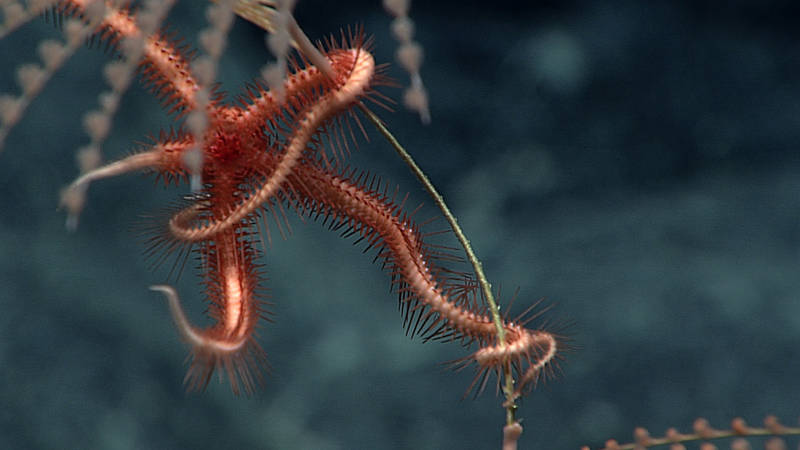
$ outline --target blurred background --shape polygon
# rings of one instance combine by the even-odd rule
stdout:
[[[601,445],[608,437],[628,441],[635,425],[659,434],[672,425],[686,431],[698,415],[723,428],[736,415],[756,425],[769,413],[796,425],[800,411],[800,264],[800,9],[792,1],[619,1],[543,2],[415,1],[411,12],[426,57],[421,73],[430,95],[432,123],[426,126],[400,106],[394,114],[374,108],[442,191],[473,244],[503,302],[519,287],[515,312],[540,299],[554,307],[545,318],[574,324],[568,331],[577,349],[566,355],[557,379],[542,384],[521,402],[524,431],[520,448],[565,449]],[[182,386],[186,348],[177,335],[162,296],[146,288],[165,280],[169,267],[150,271],[134,226],[140,216],[159,211],[187,189],[163,189],[146,176],[130,175],[94,183],[78,231],[69,234],[57,206],[59,190],[76,176],[75,150],[88,141],[80,122],[105,86],[99,71],[110,56],[96,48],[84,48],[55,76],[8,138],[0,162],[0,448],[490,449],[499,448],[504,412],[491,387],[478,399],[461,399],[474,373],[453,373],[440,364],[469,353],[457,344],[423,343],[406,337],[388,277],[358,247],[314,222],[291,217],[292,235],[286,240],[274,237],[265,259],[276,322],[263,325],[259,337],[273,368],[264,390],[250,398],[235,398],[226,382],[213,381],[205,394],[186,394]],[[300,0],[295,15],[313,39],[358,23],[376,38],[377,61],[392,62],[396,45],[389,33],[390,18],[377,1]],[[106,159],[120,158],[172,123],[148,92],[135,86],[127,94],[104,149]],[[260,29],[237,19],[221,69],[222,88],[235,96],[269,59]],[[369,129],[370,142],[361,139],[351,164],[382,175],[412,195],[408,205],[431,204],[379,134]],[[0,91],[17,93],[13,68],[35,59],[35,46],[43,37],[59,35],[52,25],[38,18],[0,43]],[[191,43],[205,22],[200,2],[180,2],[167,22]],[[201,323],[204,306],[194,270],[188,268],[176,285],[195,323]],[[408,76],[394,65],[388,73],[405,86]],[[382,89],[387,96],[400,98],[400,89]],[[437,215],[429,206],[418,218]],[[444,229],[441,219],[427,230]]]

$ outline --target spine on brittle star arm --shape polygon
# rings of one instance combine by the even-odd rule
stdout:
[[[510,361],[520,376],[516,391],[517,395],[538,378],[544,368],[554,361],[559,350],[558,338],[550,332],[526,329],[523,323],[503,321],[506,345],[500,345],[497,339],[497,329],[491,317],[484,311],[466,306],[464,302],[454,301],[444,283],[436,279],[432,271],[433,263],[427,259],[419,233],[414,226],[397,215],[397,208],[374,191],[367,191],[352,183],[345,177],[331,175],[313,166],[302,166],[296,175],[305,181],[308,190],[303,191],[307,209],[330,216],[347,223],[354,229],[359,229],[372,246],[380,239],[385,247],[384,254],[391,263],[393,277],[399,276],[406,285],[407,296],[401,297],[405,301],[418,301],[418,307],[427,307],[420,320],[431,324],[421,333],[431,336],[446,334],[454,338],[463,337],[476,340],[481,348],[463,361],[471,361],[479,365],[479,375],[491,371],[501,371],[502,365]]]
[[[171,235],[176,239],[194,242],[205,240],[237,224],[260,208],[262,204],[280,192],[289,176],[301,160],[313,137],[324,124],[353,105],[368,92],[375,72],[375,63],[371,54],[362,48],[355,48],[342,52],[332,61],[334,69],[339,76],[333,88],[307,109],[294,127],[284,150],[277,163],[262,184],[248,197],[219,218],[198,226],[193,220],[197,207],[190,207],[174,216],[169,223]]]

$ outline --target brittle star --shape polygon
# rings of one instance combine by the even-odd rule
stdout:
[[[405,324],[412,333],[431,338],[477,342],[479,350],[453,363],[457,368],[475,363],[479,370],[470,388],[482,390],[490,373],[513,368],[519,376],[516,395],[533,384],[556,359],[560,347],[559,337],[548,331],[527,329],[527,312],[513,320],[503,319],[504,342],[498,342],[496,326],[472,285],[437,265],[438,249],[426,244],[417,225],[388,191],[356,170],[345,169],[341,161],[355,135],[348,116],[364,131],[352,108],[380,96],[373,88],[387,81],[376,64],[362,31],[336,41],[330,40],[322,51],[332,70],[328,75],[311,64],[293,62],[294,72],[286,78],[280,97],[255,84],[237,107],[224,104],[221,95],[213,95],[207,103],[196,101],[201,89],[184,54],[161,33],[145,37],[141,64],[144,77],[164,103],[180,117],[203,107],[209,123],[200,139],[184,131],[162,135],[156,144],[135,154],[86,173],[71,184],[67,191],[85,190],[91,181],[139,170],[151,170],[172,183],[187,179],[191,172],[186,156],[193,148],[202,150],[202,188],[151,235],[149,252],[186,255],[194,248],[199,258],[214,325],[203,329],[189,324],[174,288],[162,284],[152,288],[166,294],[176,326],[192,349],[192,361],[185,380],[190,389],[204,389],[217,366],[225,369],[234,392],[250,393],[264,381],[260,367],[266,367],[266,355],[254,337],[258,320],[265,315],[265,301],[259,294],[263,277],[256,259],[261,255],[254,243],[262,229],[267,229],[265,215],[285,216],[284,204],[303,215],[321,217],[334,228],[346,227],[370,248],[379,248],[376,259],[383,260],[406,315]],[[120,39],[139,34],[132,12],[109,5],[97,32],[107,39]],[[67,2],[77,11],[83,2]]]

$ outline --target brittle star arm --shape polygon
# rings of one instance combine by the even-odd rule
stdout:
[[[201,390],[205,388],[216,368],[220,367],[226,371],[234,393],[239,393],[241,389],[250,395],[258,385],[264,384],[261,368],[268,368],[265,352],[254,338],[258,319],[265,316],[264,303],[256,293],[260,288],[261,278],[258,267],[253,260],[257,254],[248,242],[242,242],[242,228],[227,231],[216,237],[214,243],[204,243],[200,248],[201,259],[206,267],[206,278],[208,282],[209,315],[216,320],[214,324],[206,328],[200,328],[191,324],[185,314],[175,289],[166,285],[151,286],[151,290],[163,293],[167,299],[174,322],[182,337],[191,347],[192,351],[190,368],[184,380],[190,390]]]
[[[192,143],[188,140],[180,140],[172,142],[168,142],[155,145],[149,150],[134,154],[86,173],[75,180],[67,187],[62,199],[62,203],[69,201],[70,195],[79,192],[85,191],[92,181],[108,178],[139,170],[151,169],[176,174],[182,173],[182,166],[181,155]]]
[[[180,161],[174,161],[186,147],[186,142],[179,142],[177,143],[170,143],[160,144],[147,151],[134,154],[120,160],[113,162],[82,175],[71,183],[68,189],[82,189],[93,181],[120,175],[130,172],[147,169],[159,169],[171,167],[180,167],[175,164]]]
[[[100,37],[115,42],[122,40],[141,41],[141,59],[148,80],[158,94],[166,104],[173,104],[172,110],[193,110],[196,106],[195,96],[200,87],[190,71],[189,64],[180,51],[159,33],[143,37],[134,17],[128,8],[115,6],[113,2],[105,1],[103,18],[96,30]],[[62,3],[63,10],[68,13],[81,12],[85,11],[90,7],[94,7],[96,2],[91,0],[71,0]]]
[[[416,302],[412,309],[424,309],[421,322],[430,324],[421,332],[429,337],[445,336],[451,339],[475,340],[481,346],[476,352],[460,361],[460,365],[474,363],[478,366],[478,375],[470,388],[482,389],[484,385],[475,385],[489,372],[503,373],[504,364],[509,364],[520,376],[513,396],[519,396],[524,389],[535,383],[547,366],[555,362],[559,348],[558,338],[550,332],[525,328],[525,319],[518,323],[501,320],[506,342],[501,344],[493,319],[483,308],[470,307],[443,281],[436,278],[433,271],[434,263],[428,257],[417,228],[398,215],[398,209],[380,193],[351,182],[347,177],[333,175],[317,167],[309,165],[299,167],[293,175],[302,179],[307,189],[303,192],[302,207],[311,213],[329,216],[359,231],[371,246],[381,241],[385,249],[378,255],[386,259],[394,280],[404,291],[403,302]]]

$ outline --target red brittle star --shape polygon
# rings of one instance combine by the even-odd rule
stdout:
[[[259,369],[266,365],[265,353],[253,337],[265,303],[259,295],[261,277],[254,240],[266,225],[262,217],[268,212],[283,216],[285,206],[305,215],[320,216],[337,228],[344,227],[377,250],[400,297],[409,329],[426,337],[477,343],[481,348],[455,365],[476,364],[479,369],[473,385],[482,390],[488,374],[514,370],[519,376],[515,395],[533,384],[555,360],[559,348],[558,337],[549,332],[524,328],[529,318],[502,322],[503,340],[498,339],[498,326],[480,303],[475,287],[437,265],[439,250],[426,244],[416,224],[391,195],[357,171],[345,169],[340,160],[354,134],[347,117],[354,117],[353,108],[378,94],[372,88],[385,82],[360,31],[336,43],[329,41],[323,53],[333,72],[327,75],[312,65],[294,64],[294,72],[286,79],[280,98],[258,85],[250,90],[239,107],[227,105],[216,94],[204,109],[209,121],[200,139],[185,131],[162,136],[152,147],[83,175],[69,187],[81,191],[92,181],[137,170],[151,170],[171,181],[185,180],[190,172],[185,154],[198,147],[202,152],[202,190],[170,218],[165,226],[151,238],[151,251],[188,253],[190,247],[197,251],[214,325],[204,329],[191,325],[185,317],[175,290],[163,285],[152,287],[166,294],[175,321],[184,339],[191,345],[193,358],[185,380],[190,389],[204,389],[217,366],[225,368],[234,392],[251,392],[264,381]],[[184,55],[163,35],[155,34],[145,39],[141,63],[144,75],[167,106],[180,115],[202,108],[195,97],[201,89]],[[119,39],[139,33],[131,12],[110,5],[98,29],[106,39]],[[79,11],[84,2],[72,1],[67,6]]]

